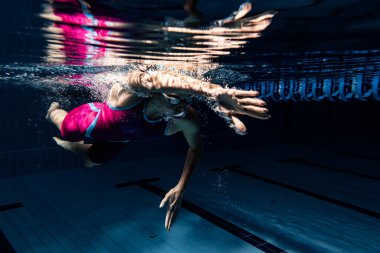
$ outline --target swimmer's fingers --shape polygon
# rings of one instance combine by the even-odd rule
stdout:
[[[268,109],[263,107],[254,106],[248,105],[250,106],[243,106],[241,111],[237,113],[239,113],[242,114],[259,119],[266,120],[264,119],[269,119],[271,116],[269,114],[265,114],[268,112]]]
[[[231,89],[224,89],[216,92],[215,99],[216,102],[221,106],[228,110],[237,110],[241,107],[240,103],[256,105],[260,105],[264,102],[259,99],[255,97],[259,94],[258,93],[257,91],[249,90],[250,91]]]
[[[233,126],[234,125],[235,132],[238,134],[243,135],[247,134],[247,130],[245,125],[237,116],[233,115],[230,116]]]
[[[268,109],[264,107],[255,106],[251,105],[247,105],[245,106],[241,106],[243,112],[248,115],[253,114],[264,114],[268,112]]]
[[[165,222],[165,228],[169,231],[173,222],[174,222],[178,212],[178,207],[180,206],[181,198],[172,197],[170,200],[170,204],[168,206]]]
[[[169,196],[170,197],[169,193],[167,193],[164,198],[161,202],[159,206],[161,208],[165,205],[168,200]]]
[[[165,225],[166,229],[169,231],[173,222],[175,221],[178,211],[178,205],[176,204],[170,207],[170,211],[168,211],[167,215],[168,219]]]
[[[268,109],[264,107],[266,104],[263,100],[256,98],[244,98],[240,99],[237,99],[238,106],[237,113],[246,115],[260,119],[268,119],[270,116],[266,114],[268,111]]]
[[[172,211],[171,213],[171,209],[168,205],[168,209],[166,214],[165,223],[165,228],[168,230],[170,230],[170,225],[169,220],[171,219]]]
[[[251,106],[249,105],[258,106],[264,106],[267,104],[264,101],[258,98],[237,98],[237,102],[239,105],[246,106]]]
[[[236,106],[234,109],[235,112],[239,114],[245,115],[256,118],[261,119],[267,119],[271,117],[265,113],[269,112],[268,111],[268,109],[264,107],[266,104],[263,100],[256,98],[238,98],[234,101],[236,102]]]
[[[223,104],[219,104],[219,111],[228,117],[232,119],[231,116],[232,115],[236,116],[237,114],[244,115],[245,115],[259,119],[264,119],[262,120],[269,119],[271,116],[265,113],[269,112],[267,111],[269,110],[261,105],[265,104],[265,102],[261,100],[257,99],[233,99],[229,101],[224,101],[224,103]]]
[[[184,192],[175,188],[173,188],[167,193],[162,201],[161,200],[160,208],[167,204],[167,211],[165,221],[165,229],[170,230],[172,224],[177,216],[178,208],[180,205]]]
[[[239,115],[231,110],[229,110],[224,107],[220,105],[219,106],[219,112],[225,115],[225,117],[229,118],[231,121],[232,126],[237,134],[244,135],[248,132],[247,131],[245,124],[237,117]]]
[[[165,221],[165,228],[167,228],[170,214],[171,210],[170,200],[171,196],[171,191],[169,191],[165,196],[163,200],[161,202],[159,207],[161,208],[166,205],[166,204],[169,200],[166,216]]]
[[[245,90],[231,89],[227,89],[226,93],[231,96],[238,98],[255,97],[259,95],[259,92],[254,90]]]
[[[172,202],[171,198],[173,197],[169,196],[167,197],[169,198],[164,197],[166,198],[166,203],[169,199],[168,207],[167,205],[167,211],[165,219],[165,227],[168,231],[170,228],[170,222],[172,214],[172,206],[170,202]],[[162,207],[161,204],[160,207]],[[170,193],[166,194],[167,195]]]

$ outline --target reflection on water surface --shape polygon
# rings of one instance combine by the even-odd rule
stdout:
[[[37,37],[38,30],[42,40],[39,51],[16,52],[16,56],[26,59],[37,56],[42,59],[43,64],[27,66],[22,64],[13,64],[2,65],[1,70],[5,74],[1,78],[22,80],[27,72],[33,72],[32,79],[39,83],[50,82],[76,84],[89,87],[108,79],[110,73],[124,73],[132,68],[161,69],[183,73],[224,85],[230,85],[258,89],[266,99],[277,101],[290,100],[295,101],[320,100],[379,99],[379,49],[348,50],[343,43],[341,49],[331,50],[286,50],[288,37],[283,36],[277,41],[273,40],[282,33],[277,28],[282,26],[275,20],[281,20],[293,10],[307,10],[319,7],[307,1],[292,2],[292,7],[273,2],[274,11],[269,9],[257,11],[256,6],[260,7],[260,0],[253,4],[246,2],[229,9],[231,14],[218,15],[217,11],[228,9],[212,5],[207,10],[215,9],[215,12],[206,12],[204,6],[208,3],[199,1],[200,7],[190,4],[194,1],[185,1],[185,5],[175,2],[134,3],[127,1],[48,0],[40,6],[39,13],[35,13],[29,28],[18,32],[28,38],[32,30]],[[283,50],[263,50],[262,42],[271,38],[272,44],[285,45]],[[310,49],[319,41],[307,44],[307,37],[296,37],[298,45],[309,45]],[[289,25],[288,31],[304,27],[308,24],[300,20],[298,25]],[[335,20],[341,16],[350,17],[335,11]],[[44,76],[48,71],[53,78],[47,80]],[[340,24],[336,21],[326,31]],[[363,23],[365,18],[357,19],[358,24]],[[323,19],[314,18],[323,26]],[[321,31],[316,27],[315,32]]]

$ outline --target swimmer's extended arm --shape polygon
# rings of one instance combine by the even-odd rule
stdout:
[[[161,71],[154,71],[150,73],[136,71],[128,74],[126,78],[126,82],[130,89],[138,93],[160,92],[165,93],[172,93],[202,96],[214,101],[218,104],[217,110],[231,121],[237,133],[242,134],[246,134],[246,128],[243,122],[237,117],[240,115],[245,115],[260,119],[269,119],[271,115],[267,115],[268,110],[264,107],[266,103],[262,100],[257,98],[258,92],[253,90],[240,90],[233,88],[226,88],[219,86],[221,85],[214,84],[183,75],[169,73]]]
[[[187,141],[189,145],[189,149],[186,158],[181,176],[176,186],[167,193],[164,198],[160,204],[160,208],[167,204],[167,212],[165,222],[165,228],[169,231],[173,222],[174,222],[181,203],[182,198],[186,188],[191,175],[198,163],[202,154],[201,135],[200,131],[199,122],[194,111],[191,109],[190,117],[180,120],[176,123],[177,127],[182,129],[184,136]]]
[[[163,71],[153,71],[148,73],[146,72],[135,71],[127,74],[126,81],[131,89],[140,92],[148,93],[151,92],[174,93],[178,94],[189,95],[204,96],[209,98],[214,97],[218,93],[225,89],[219,85],[214,84],[190,77],[190,76],[176,74]]]

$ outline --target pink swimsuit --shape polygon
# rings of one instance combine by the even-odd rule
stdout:
[[[106,103],[95,102],[82,105],[74,109],[67,114],[61,126],[61,134],[64,140],[71,141],[80,141],[90,139],[97,139],[116,142],[122,142],[141,139],[153,139],[162,135],[166,135],[167,125],[165,121],[161,119],[153,121],[147,118],[145,112],[146,103],[144,99],[140,99],[135,104],[125,108],[117,108],[110,106]]]

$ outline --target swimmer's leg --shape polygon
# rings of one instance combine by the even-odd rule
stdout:
[[[48,121],[53,123],[59,130],[61,127],[61,125],[63,121],[67,114],[67,111],[64,110],[60,108],[60,106],[57,102],[53,102],[50,106],[45,117]]]
[[[71,142],[63,140],[57,137],[53,137],[53,140],[60,146],[66,150],[81,155],[83,161],[83,165],[86,167],[92,167],[98,165],[102,164],[100,163],[95,163],[91,161],[88,155],[89,150],[93,144],[86,144],[85,145],[83,141],[75,142]]]
[[[57,144],[59,146],[67,150],[78,154],[82,156],[84,166],[87,167],[92,167],[96,165],[101,165],[93,162],[89,159],[88,155],[88,151],[92,145],[93,144],[86,144],[85,145],[83,141],[76,142],[72,142],[63,140],[57,137],[53,137],[53,139]],[[52,102],[48,110],[46,115],[46,119],[54,124],[59,130],[61,129],[61,125],[68,112],[60,108],[59,104],[56,102]]]

